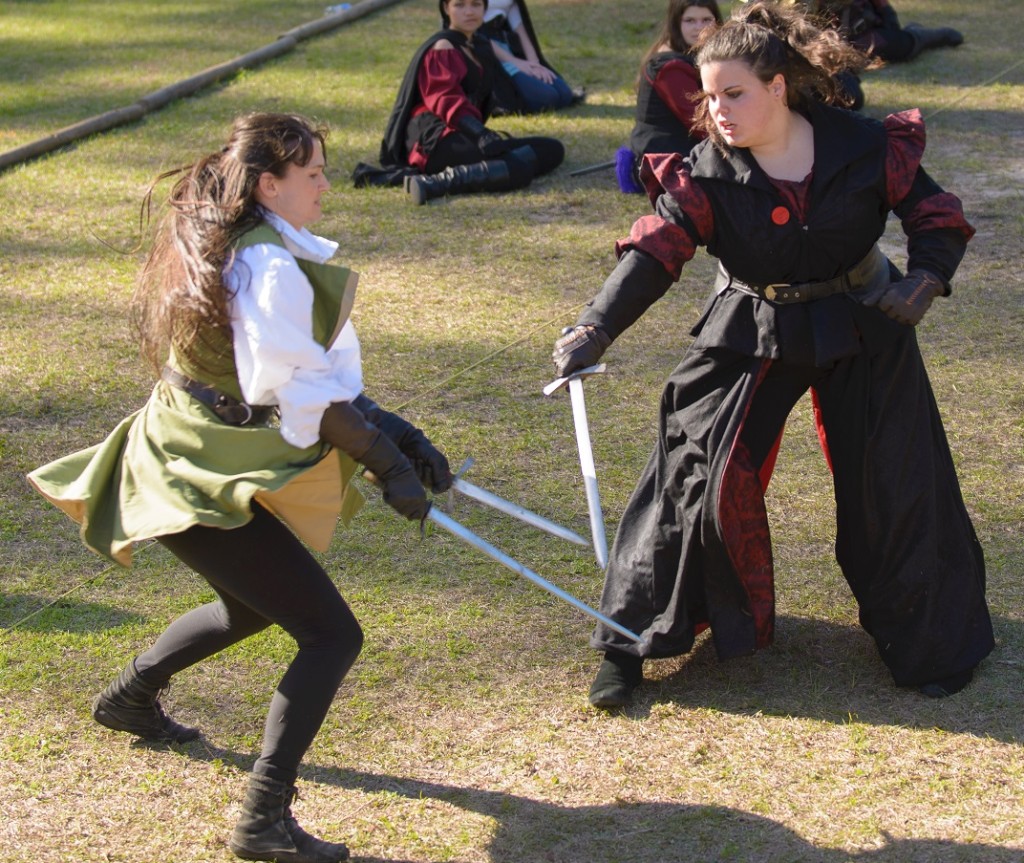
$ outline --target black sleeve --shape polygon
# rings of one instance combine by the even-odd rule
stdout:
[[[892,211],[901,219],[903,229],[907,236],[908,270],[921,269],[933,273],[943,280],[946,295],[950,292],[949,285],[965,253],[968,240],[974,231],[965,219],[960,200],[954,195],[946,192],[919,166],[909,193]]]
[[[597,294],[590,300],[578,319],[577,324],[590,324],[601,328],[614,340],[639,319],[648,308],[666,293],[674,281],[660,261],[640,250],[630,249],[622,257]]]

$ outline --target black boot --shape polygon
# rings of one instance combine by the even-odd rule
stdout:
[[[642,667],[643,659],[618,652],[607,651],[590,689],[589,700],[593,706],[603,708],[624,707],[631,703],[633,690],[642,682],[643,676]]]
[[[921,693],[932,698],[942,698],[958,693],[968,685],[973,679],[973,668],[939,680],[930,682],[919,687]]]
[[[146,740],[181,743],[196,739],[200,733],[197,728],[181,725],[166,715],[158,699],[166,683],[161,686],[146,682],[136,670],[134,659],[120,674],[93,702],[92,711],[95,720],[109,729],[128,732]]]
[[[922,51],[934,48],[945,47],[956,47],[963,43],[964,39],[962,34],[955,29],[946,27],[940,28],[926,28],[913,22],[903,29],[914,38],[914,45],[907,60],[915,59]]]
[[[438,174],[430,175],[413,175],[405,178],[405,189],[415,204],[420,205],[424,204],[429,200],[449,194],[480,192],[506,191],[512,188],[509,169],[503,160],[491,160],[447,168]]]
[[[230,850],[241,859],[282,863],[337,863],[349,859],[349,849],[343,844],[323,841],[305,832],[297,823],[289,808],[297,790],[293,787],[260,774],[251,774],[240,819],[233,831],[229,843]]]

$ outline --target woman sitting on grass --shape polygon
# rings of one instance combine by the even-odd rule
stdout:
[[[629,147],[620,148],[616,160],[617,179],[622,192],[642,193],[643,188],[639,181],[638,170],[643,156],[648,153],[688,153],[704,136],[703,131],[692,129],[696,107],[695,97],[701,86],[692,51],[701,33],[708,27],[721,25],[723,18],[716,0],[669,0],[665,18],[659,33],[642,60],[637,85],[636,121],[631,134]]]
[[[585,97],[582,90],[573,90],[556,70],[548,63],[541,50],[525,0],[489,0],[481,33],[489,39],[503,72],[496,84],[496,113],[529,114],[564,108],[577,103]]]
[[[564,159],[564,148],[558,140],[546,137],[511,138],[500,135],[485,126],[494,106],[494,82],[500,70],[489,40],[479,34],[488,0],[439,0],[444,26],[418,49],[404,77],[382,142],[380,159],[384,168],[411,167],[414,172],[404,172],[404,183],[411,200],[418,204],[449,194],[511,190],[527,186],[534,177],[554,170]]]

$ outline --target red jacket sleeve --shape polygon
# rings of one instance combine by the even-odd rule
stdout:
[[[682,60],[670,60],[660,68],[652,84],[654,90],[670,110],[688,129],[694,120],[695,104],[690,97],[701,89],[701,85],[697,70],[690,64]]]
[[[901,220],[902,228],[908,239],[908,269],[925,269],[941,277],[948,285],[975,230],[966,220],[960,199],[944,190],[926,173],[921,163],[925,147],[925,127],[919,111],[915,109],[888,116],[884,123],[888,138],[886,165],[886,189],[889,207]]]
[[[640,218],[635,222],[629,236],[616,243],[616,254],[621,256],[631,249],[642,251],[659,261],[674,281],[679,279],[683,265],[692,258],[698,245],[706,244],[714,229],[713,211],[705,193],[691,177],[681,154],[648,154],[643,160],[640,174],[654,207],[654,213]]]
[[[455,48],[435,49],[426,52],[417,75],[417,82],[422,100],[422,108],[438,116],[450,127],[455,128],[461,116],[469,115],[482,120],[479,110],[471,103],[462,87],[462,82],[467,72],[466,61],[461,51]],[[422,113],[422,109],[417,109],[414,113]]]

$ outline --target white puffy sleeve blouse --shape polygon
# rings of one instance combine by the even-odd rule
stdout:
[[[281,416],[281,435],[295,447],[307,447],[317,442],[322,414],[331,402],[353,400],[363,389],[360,345],[351,321],[346,321],[334,342],[326,349],[314,339],[312,327],[313,287],[297,265],[296,257],[323,264],[335,254],[338,244],[303,229],[299,230],[269,211],[265,219],[282,237],[286,246],[259,243],[242,249],[225,277],[232,294],[231,309],[235,362],[242,393],[248,404],[279,405]]]

